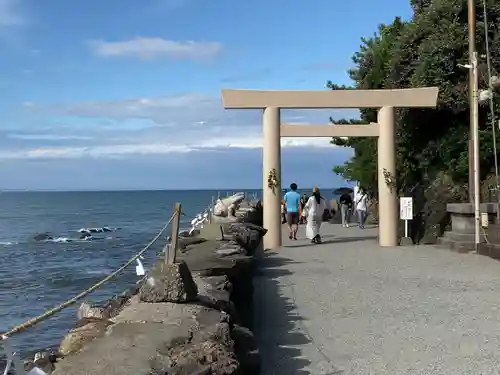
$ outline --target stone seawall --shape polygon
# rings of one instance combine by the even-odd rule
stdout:
[[[161,257],[137,287],[111,299],[101,306],[83,304],[79,311],[77,324],[64,338],[59,350],[62,357],[53,364],[54,356],[34,362],[46,373],[56,375],[155,375],[194,374],[201,375],[258,374],[260,370],[260,355],[251,331],[253,313],[252,309],[253,277],[258,253],[262,250],[262,238],[266,232],[262,227],[262,206],[240,211],[236,219],[207,225],[196,238],[180,238],[178,264],[166,265]],[[222,225],[224,239],[220,238]],[[32,368],[34,364],[30,363],[26,369]]]

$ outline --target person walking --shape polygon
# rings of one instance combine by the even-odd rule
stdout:
[[[282,200],[281,203],[281,212],[282,224],[285,224],[286,222],[286,205],[284,200]]]
[[[297,240],[297,235],[299,219],[299,208],[301,195],[297,191],[298,187],[296,183],[292,183],[290,186],[290,190],[284,195],[284,199],[286,206],[286,217],[289,229],[289,239]]]
[[[349,226],[351,207],[352,209],[353,202],[352,198],[350,194],[345,193],[344,192],[339,199],[340,206],[341,210],[341,213],[342,227],[348,228]]]
[[[306,219],[305,206],[309,197],[305,194],[303,194],[300,199],[300,209],[299,224],[304,224],[306,223]]]
[[[355,202],[357,202],[358,196],[359,196],[360,184],[361,183],[357,182],[353,189],[353,201]],[[357,215],[356,203],[353,206],[353,214],[357,217],[358,213]]]
[[[308,200],[306,204],[307,220],[306,233],[306,237],[312,241],[310,242],[318,244],[321,243],[320,229],[321,227],[323,214],[327,206],[325,199],[320,195],[320,191],[318,187],[314,187],[312,196]]]
[[[360,188],[356,200],[355,205],[358,217],[359,223],[359,228],[364,229],[364,226],[367,214],[367,195],[364,189]]]

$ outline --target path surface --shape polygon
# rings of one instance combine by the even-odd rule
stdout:
[[[321,245],[310,245],[307,240],[290,241],[286,237],[283,248],[265,257],[260,274],[255,280],[255,331],[260,344],[264,375],[388,374],[395,375],[425,374],[448,375],[468,374],[481,375],[500,373],[500,263],[484,256],[459,254],[429,246],[419,247],[379,248],[376,241],[377,229],[342,228],[338,225],[325,224],[322,229],[325,243]],[[302,226],[299,233],[303,236],[305,230]]]

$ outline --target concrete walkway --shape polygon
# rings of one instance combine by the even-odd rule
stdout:
[[[294,241],[284,240],[284,247],[264,258],[261,270],[255,280],[255,331],[259,341],[263,360],[263,375],[385,374],[398,375],[423,374],[450,375],[466,374],[483,375],[500,373],[500,262],[483,256],[459,254],[429,246],[415,247],[379,248],[376,241],[377,229],[342,228],[338,225],[325,224],[322,229],[325,244],[313,245],[304,239]],[[302,225],[298,234],[303,238],[305,230]]]

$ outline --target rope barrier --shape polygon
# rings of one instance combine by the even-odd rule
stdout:
[[[1,334],[1,339],[4,340],[12,335],[20,332],[35,325],[40,322],[50,317],[64,309],[72,305],[98,288],[113,278],[133,263],[155,243],[169,226],[172,221],[179,212],[175,211],[172,215],[170,219],[159,232],[145,247],[122,266],[112,273],[103,279],[74,297],[36,317],[30,319],[21,324],[18,325],[6,332]]]

